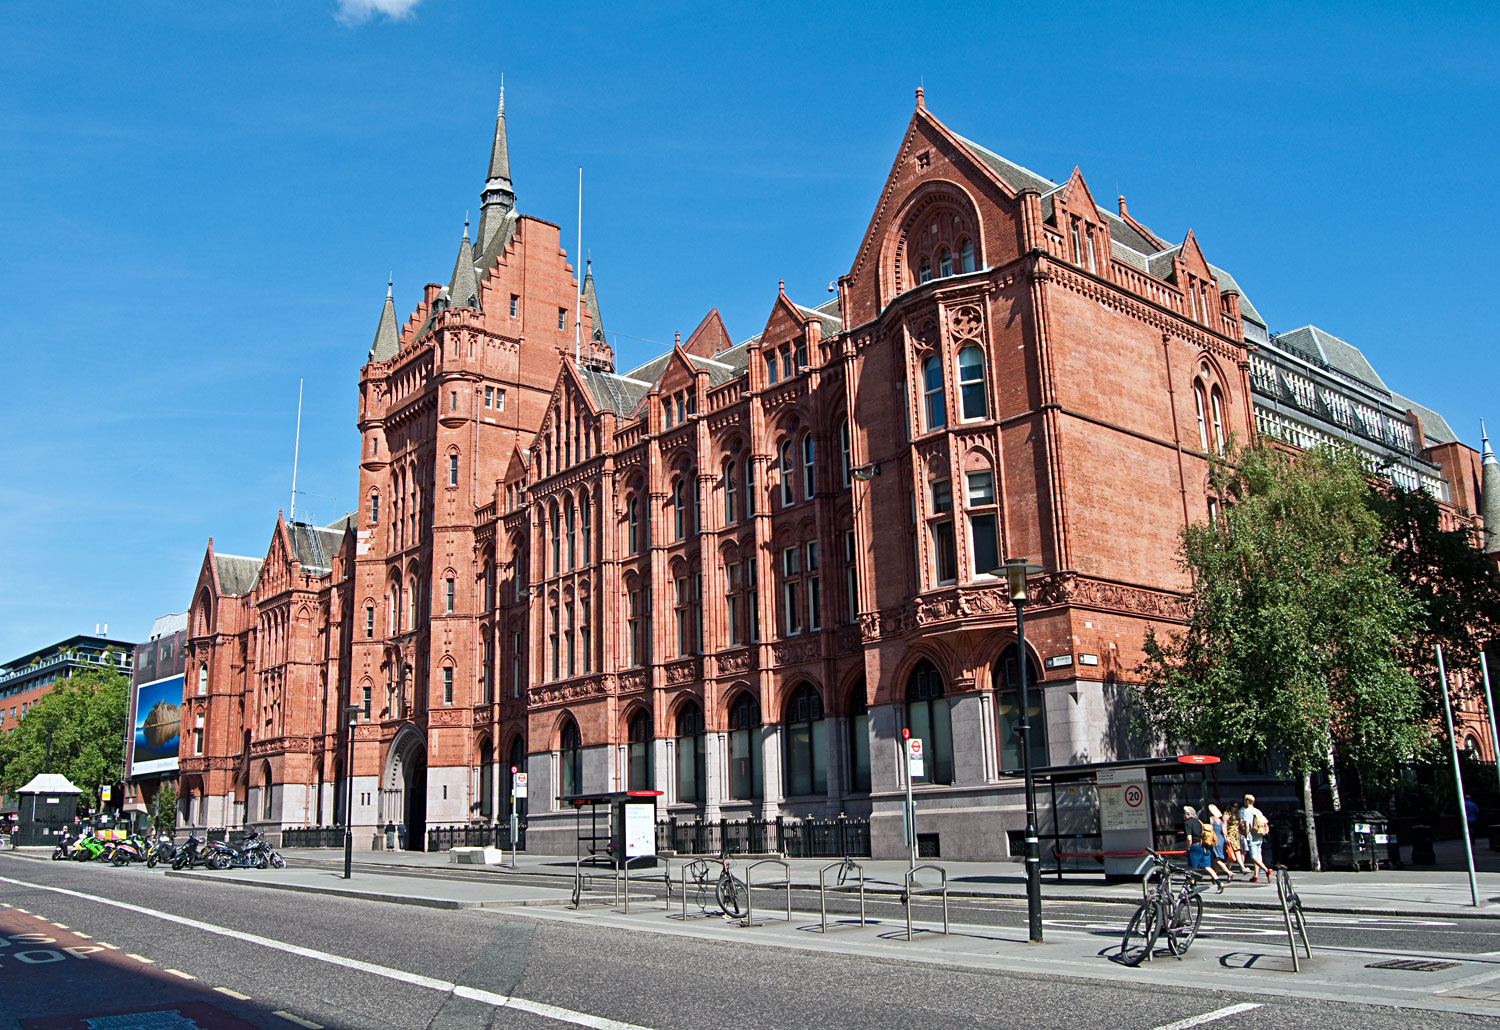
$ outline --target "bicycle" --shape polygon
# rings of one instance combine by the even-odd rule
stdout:
[[[861,878],[860,866],[851,856],[845,855],[837,871],[837,886],[843,886],[852,877],[857,880]]]
[[[744,882],[731,871],[727,850],[721,852],[716,861],[721,869],[713,885],[713,892],[723,913],[730,918],[743,919],[748,912],[748,891]],[[701,908],[703,896],[709,891],[712,865],[707,858],[698,858],[688,865],[685,872],[696,884],[699,894],[699,903]]]
[[[1153,864],[1143,878],[1143,886],[1149,890],[1126,928],[1118,958],[1127,966],[1137,966],[1152,956],[1158,938],[1165,933],[1170,953],[1181,959],[1197,935],[1202,915],[1202,895],[1211,885],[1199,871],[1173,864],[1156,851],[1147,849]]]

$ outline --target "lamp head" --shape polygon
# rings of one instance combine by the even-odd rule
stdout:
[[[363,711],[363,706],[358,704],[344,705],[344,714],[347,722],[351,725],[355,724],[358,720],[358,716]]]
[[[1013,603],[1023,603],[1028,600],[1027,583],[1028,577],[1045,571],[1041,566],[1029,563],[1025,558],[1010,558],[995,572],[1004,574],[1007,581],[1009,596]]]

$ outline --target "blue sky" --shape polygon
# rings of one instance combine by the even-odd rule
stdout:
[[[1481,416],[1500,422],[1493,381],[1500,18],[1493,4],[1259,5],[1255,16],[1128,5],[881,5],[528,4],[390,0],[79,5],[11,0],[0,13],[0,351],[7,389],[0,420],[0,662],[107,621],[111,635],[139,640],[156,615],[185,608],[209,536],[221,551],[260,555],[289,496],[298,377],[305,378],[298,509],[326,522],[354,507],[357,381],[390,271],[403,317],[428,281],[448,279],[466,211],[477,212],[497,89],[505,75],[514,179],[522,211],[556,222],[574,239],[576,168],[585,167],[585,238],[622,365],[641,360],[717,305],[736,340],[759,331],[781,277],[795,298],[815,305],[850,263],[922,82],[930,109],[955,130],[1055,180],[1079,165],[1101,204],[1124,192],[1133,214],[1173,241],[1193,227],[1209,260],[1233,272],[1275,331],[1313,322],[1361,347],[1391,387],[1439,411],[1476,447]]]

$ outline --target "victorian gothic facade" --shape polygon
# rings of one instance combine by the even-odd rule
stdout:
[[[511,765],[530,772],[529,841],[545,850],[572,848],[572,822],[557,796],[633,788],[660,789],[662,817],[870,815],[876,854],[901,848],[899,740],[903,726],[928,742],[921,825],[951,858],[1003,855],[1022,818],[1020,794],[1002,774],[1017,765],[1017,663],[1026,660],[1034,683],[1031,742],[1042,766],[1133,757],[1125,695],[1147,627],[1176,621],[1186,580],[1174,561],[1181,528],[1210,517],[1209,456],[1256,432],[1343,435],[1443,499],[1453,519],[1473,519],[1480,502],[1479,461],[1434,415],[1388,391],[1354,348],[1312,328],[1274,338],[1233,277],[1208,262],[1192,233],[1170,245],[1126,211],[1100,208],[1079,172],[1057,185],[957,135],[926,110],[921,95],[854,261],[830,302],[809,308],[776,291],[763,331],[735,345],[715,310],[669,352],[628,371],[615,368],[590,272],[580,287],[553,224],[516,213],[501,101],[476,238],[466,229],[448,285],[432,285],[403,324],[389,289],[359,386],[360,510],[329,528],[279,521],[265,560],[207,555],[191,615],[184,726],[203,728],[199,753],[182,759],[185,814],[192,823],[332,823],[347,750],[342,711],[352,703],[355,824],[491,822],[507,808]],[[1025,655],[1016,649],[1014,611],[994,570],[1009,555],[1037,562]]]

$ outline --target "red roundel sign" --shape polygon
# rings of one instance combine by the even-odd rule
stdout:
[[[1124,799],[1127,806],[1133,808],[1138,808],[1144,803],[1144,792],[1140,786],[1132,784],[1127,787],[1124,794]]]

